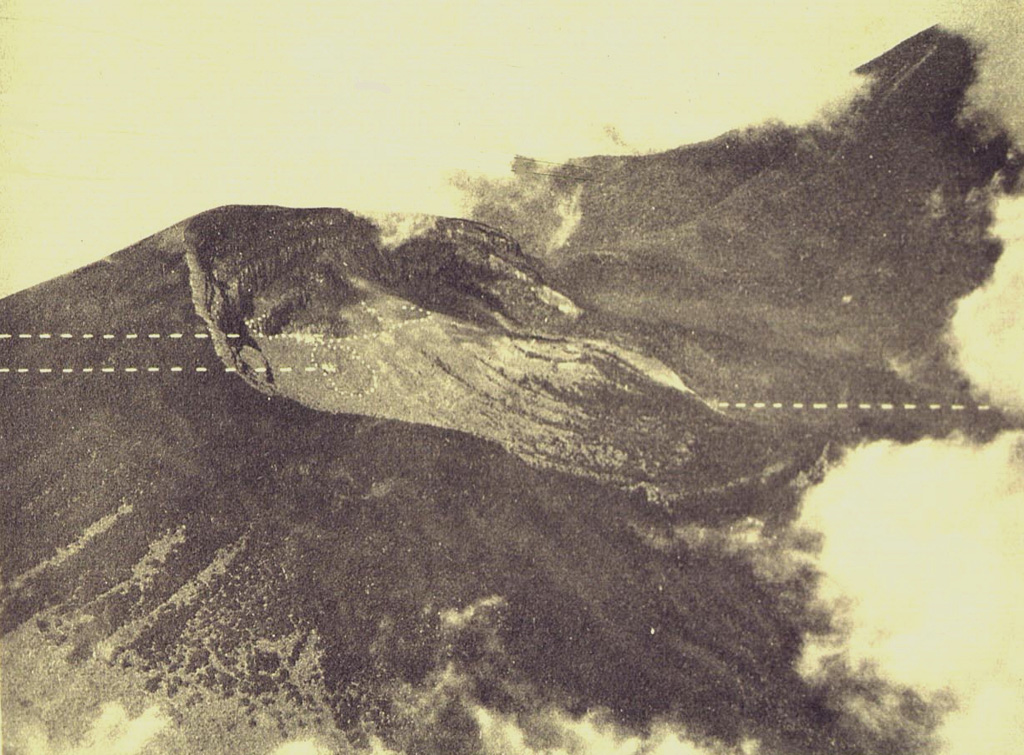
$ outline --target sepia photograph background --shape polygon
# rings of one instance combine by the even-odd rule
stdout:
[[[866,89],[853,70],[936,23],[969,39],[983,50],[967,106],[1010,134],[1018,162],[1024,133],[1024,6],[1016,0],[872,2],[520,2],[71,2],[8,0],[0,2],[0,299],[108,256],[197,213],[225,205],[275,205],[469,217],[480,194],[467,189],[590,155],[643,156],[714,139],[727,131],[772,125],[827,124]],[[876,676],[919,691],[928,704],[950,697],[937,745],[945,754],[1017,753],[1024,714],[1024,588],[1019,578],[1024,565],[1024,313],[1024,199],[993,189],[991,236],[1004,245],[991,279],[951,307],[943,341],[968,395],[1006,415],[1006,428],[982,441],[953,430],[908,442],[883,438],[852,447],[804,497],[800,524],[824,535],[814,564],[824,574],[819,599],[844,611],[844,657],[868,664]],[[669,719],[642,734],[559,710],[543,720],[550,740],[575,743],[564,752],[775,753],[751,740],[731,748],[693,739]],[[43,721],[28,752],[101,752],[113,742],[125,752],[144,752],[174,727],[157,707],[127,715],[122,707],[96,720],[86,744],[48,739]],[[493,716],[485,727],[492,752],[533,752],[514,722]],[[877,708],[849,707],[877,730],[898,726],[885,700]],[[327,752],[313,739],[281,743],[279,753]],[[808,642],[801,659],[810,668],[828,649]]]

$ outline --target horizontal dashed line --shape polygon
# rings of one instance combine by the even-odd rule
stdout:
[[[184,338],[186,334],[178,332],[170,333],[125,333],[121,334],[111,333],[102,333],[98,334],[86,332],[81,334],[61,333],[56,335],[49,333],[21,333],[17,334],[5,333],[0,333],[0,340],[20,339],[25,340],[35,339],[44,340],[50,340],[57,338],[65,341],[78,339],[87,340],[99,338],[105,340],[138,340],[144,338],[154,340],[165,338],[176,339]],[[209,333],[198,332],[189,335],[197,339],[207,339],[211,337]],[[228,333],[224,336],[229,339],[238,339],[243,337],[241,333]]]
[[[86,333],[81,334],[61,333],[57,337],[62,340],[93,340],[98,338],[102,340],[138,340],[142,339],[155,340],[166,338],[178,340],[183,338],[187,335],[179,332],[167,333],[125,333],[121,334],[111,333]],[[422,312],[426,317],[403,321],[390,328],[374,333],[362,334],[333,339],[341,341],[374,338],[431,318],[433,313],[411,305],[407,307],[403,306],[402,310]],[[0,333],[0,340],[8,340],[16,338],[26,340],[36,339],[45,340],[51,340],[56,337],[50,333]],[[190,334],[193,338],[202,340],[211,338],[210,333],[198,332]],[[264,335],[256,332],[254,335],[271,339],[290,336],[295,334]],[[223,335],[228,339],[239,339],[244,336],[240,333],[227,333]]]
[[[111,374],[120,372],[129,374],[142,373],[152,374],[165,372],[178,373],[194,372],[205,373],[217,370],[204,366],[187,367],[178,365],[167,367],[154,365],[143,367],[130,366],[124,367],[103,366],[99,367],[35,367],[0,367],[0,374],[93,374],[97,372]],[[840,402],[833,404],[822,402],[814,402],[809,405],[816,410],[846,410],[853,406],[865,411],[873,410],[892,411],[899,409],[906,411],[928,410],[933,411],[947,410],[960,412],[971,410],[982,412],[992,411],[989,404],[970,405],[961,403],[948,404],[930,403],[926,405],[911,403],[856,403]],[[714,403],[718,409],[759,410],[768,408],[783,409],[788,406],[795,410],[805,409],[809,404],[802,402],[785,403],[760,401],[754,402],[735,402],[719,401]],[[272,371],[286,374],[299,372],[310,373],[336,374],[338,370],[332,363],[319,366],[284,366],[275,368],[261,367],[251,368],[255,373],[263,374]],[[237,373],[238,367],[228,367],[218,368],[226,374]]]
[[[166,368],[155,366],[140,367],[134,366],[119,367],[109,366],[100,367],[61,368],[43,367],[36,368],[22,367],[0,367],[0,374],[45,374],[58,373],[62,374],[93,373],[97,371],[108,374],[121,372],[126,373],[159,373],[164,371],[179,373],[191,371],[198,372],[210,372],[219,369],[228,374],[238,373],[239,369],[235,367],[212,368],[204,366],[189,367],[179,366],[173,366]],[[325,374],[338,374],[338,366],[331,364],[326,364],[321,366],[307,366],[303,368],[288,366],[274,368],[268,367],[259,367],[251,368],[255,373],[264,374],[272,371],[282,373],[307,372],[321,372]]]
[[[933,411],[947,410],[956,411],[965,411],[971,409],[978,411],[991,411],[991,406],[987,404],[970,405],[957,403],[945,405],[932,403],[925,406],[913,403],[892,403],[888,402],[851,404],[847,402],[840,402],[833,404],[822,402],[814,402],[809,405],[813,410],[847,410],[852,406],[864,411],[876,410],[881,411],[915,411],[927,409]],[[717,401],[715,407],[721,409],[752,409],[756,410],[768,408],[781,409],[788,407],[797,410],[805,409],[808,404],[803,402],[795,402],[788,404],[781,402],[737,402]]]

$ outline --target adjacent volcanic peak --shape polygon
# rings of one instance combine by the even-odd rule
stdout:
[[[943,335],[953,303],[986,280],[1001,249],[988,232],[992,187],[1013,184],[1021,168],[1005,134],[978,122],[964,100],[974,76],[974,49],[962,38],[934,28],[912,38],[860,69],[866,80],[857,100],[826,122],[797,127],[773,124],[729,132],[714,139],[654,154],[582,157],[538,173],[520,172],[507,182],[477,182],[473,217],[515,236],[528,254],[544,262],[545,279],[586,311],[591,321],[613,322],[631,346],[663,361],[701,395],[733,400],[770,394],[784,401],[854,400],[961,403],[964,389],[949,369]],[[559,233],[570,200],[577,220],[568,238],[552,253],[548,241]]]
[[[752,471],[762,460],[748,448],[726,475],[706,458],[718,440],[736,444],[744,433],[697,397],[663,363],[611,343],[571,334],[582,313],[570,299],[546,285],[512,238],[482,224],[459,219],[391,216],[375,220],[344,211],[230,207],[206,213],[189,221],[183,235],[194,303],[225,363],[263,393],[291,398],[316,409],[400,420],[467,432],[499,443],[530,462],[632,486],[642,485],[671,498],[707,485],[721,485]]]

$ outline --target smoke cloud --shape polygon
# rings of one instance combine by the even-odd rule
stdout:
[[[811,640],[804,652],[804,672],[813,679],[839,658],[856,673],[877,675],[896,684],[910,686],[935,705],[950,692],[957,707],[940,730],[948,753],[1016,753],[1018,723],[1024,715],[1024,657],[1017,638],[1024,629],[1024,591],[1018,578],[1024,561],[1024,433],[1014,430],[982,446],[960,437],[924,440],[907,446],[883,441],[856,449],[805,497],[801,526],[826,534],[816,563],[825,576],[818,595],[837,612],[839,635]]]
[[[1024,414],[1024,368],[1021,356],[1024,352],[1024,313],[1021,308],[1024,301],[1024,197],[1004,197],[999,200],[996,210],[995,233],[1004,241],[1004,250],[987,282],[959,302],[950,326],[950,336],[955,349],[957,366],[971,381],[977,392],[1017,414]]]
[[[512,166],[514,177],[492,178],[461,173],[452,177],[452,186],[462,193],[462,214],[492,225],[512,235],[528,255],[542,260],[554,256],[566,245],[582,219],[581,199],[586,175],[575,171],[571,165],[553,166],[517,157]]]
[[[550,753],[569,755],[755,755],[758,745],[752,740],[743,744],[738,748],[730,748],[714,743],[697,743],[677,726],[667,723],[654,726],[648,735],[627,733],[594,713],[576,718],[556,709],[549,709],[522,722],[517,722],[511,717],[476,706],[473,712],[480,731],[483,752],[487,755],[504,755],[508,753],[520,753],[524,755],[540,755]]]
[[[826,685],[831,671],[841,668],[866,681],[859,690],[846,688],[835,702],[859,722],[877,729],[921,726],[907,715],[907,687],[943,719],[932,740],[945,755],[1019,752],[1019,722],[1024,719],[1024,656],[1018,638],[1024,629],[1024,591],[1018,578],[1024,565],[1024,432],[1013,429],[984,444],[958,435],[903,445],[883,441],[856,448],[805,497],[799,526],[825,535],[814,562],[824,576],[817,596],[834,611],[836,632],[828,637],[810,637],[803,656],[803,674]],[[1019,311],[1024,297],[1024,198],[1003,196],[996,203],[992,233],[1003,241],[1004,251],[987,282],[958,302],[948,330],[955,362],[977,392],[1011,414],[1024,411],[1024,322]],[[949,26],[974,38],[982,50],[977,81],[968,94],[967,117],[997,124],[1020,143],[1024,114],[1020,7],[1015,3],[987,3],[969,22],[959,19]],[[915,740],[924,748],[931,736]]]
[[[70,745],[52,736],[41,724],[26,726],[17,731],[4,742],[4,752],[19,753],[26,755],[135,755],[149,751],[158,735],[169,726],[170,720],[158,707],[152,706],[133,718],[120,703],[108,703],[102,707],[101,711],[79,743]]]
[[[480,704],[472,692],[473,683],[464,672],[448,667],[436,675],[433,684],[418,689],[405,697],[402,732],[388,744],[372,736],[366,755],[396,755],[407,752],[432,751],[489,755],[667,755],[758,755],[759,744],[750,739],[734,747],[711,741],[699,741],[678,724],[668,721],[657,722],[646,732],[631,731],[613,721],[608,713],[593,711],[575,717],[556,704],[530,704],[519,714],[505,713]],[[295,754],[315,751],[310,743],[292,743]],[[281,749],[275,755],[294,752]],[[537,698],[535,690],[528,695]]]
[[[969,113],[991,118],[1009,133],[1018,146],[1024,143],[1024,60],[1020,53],[1024,40],[1024,3],[1019,0],[976,0],[970,3],[950,3],[944,11],[944,25],[974,41],[981,49],[976,81],[968,93]]]
[[[829,636],[809,636],[802,660],[802,674],[824,685],[834,684],[837,670],[864,683],[844,686],[833,700],[848,716],[873,729],[911,730],[921,751],[935,747],[945,755],[1019,753],[1019,728],[1024,716],[1024,655],[1018,638],[1024,630],[1024,591],[1018,578],[1024,565],[1024,432],[1012,429],[983,444],[959,435],[907,444],[876,442],[854,449],[805,496],[798,528],[824,534],[820,551],[812,561],[822,574],[817,598],[833,611],[835,632]],[[1024,197],[1002,196],[996,203],[992,232],[1005,247],[988,281],[958,302],[947,332],[955,363],[978,394],[1010,413],[1024,414],[1024,317]],[[948,13],[945,25],[979,45],[978,77],[968,93],[964,117],[1006,131],[1018,146],[1024,142],[1024,6],[1014,0],[977,3]],[[942,723],[920,716],[920,704],[925,704]]]

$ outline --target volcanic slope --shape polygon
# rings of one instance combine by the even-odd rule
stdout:
[[[279,239],[252,217],[309,218],[311,214],[269,209],[230,209],[178,225],[104,261],[0,302],[5,364],[26,365],[2,376],[3,562],[3,728],[14,750],[29,732],[59,743],[79,741],[101,702],[119,701],[133,712],[155,703],[175,720],[174,750],[230,751],[251,736],[264,743],[311,733],[335,742],[364,740],[374,731],[391,743],[436,742],[413,751],[473,750],[479,744],[470,701],[514,713],[547,700],[574,711],[603,706],[624,722],[641,723],[670,710],[699,732],[730,738],[771,721],[765,734],[814,752],[836,717],[793,670],[803,619],[743,561],[674,543],[668,511],[650,504],[648,491],[532,463],[474,435],[413,423],[308,408],[278,388],[279,356],[260,347],[277,328],[262,296],[236,320],[232,285],[214,291],[196,283],[204,262],[189,259],[188,235],[212,217],[223,230],[226,217]],[[447,724],[423,727],[403,719],[401,690],[429,687],[444,668],[457,668],[467,686],[449,704]],[[743,426],[712,413],[690,394],[644,378],[651,366],[602,348],[594,353],[663,402],[692,402],[701,416],[738,436]],[[378,293],[356,298],[344,314],[374,307],[365,323],[390,315],[389,327],[423,315],[429,300]],[[741,518],[764,504],[759,479],[724,506],[721,495],[695,496],[689,518]],[[730,456],[721,468],[709,458],[703,478],[721,483],[734,473]],[[329,320],[343,339],[357,315]],[[316,211],[319,222],[353,218],[337,211]],[[332,280],[327,291],[347,290]]]
[[[385,216],[378,222],[343,211],[232,207],[206,213],[189,221],[183,235],[193,294],[224,363],[265,394],[287,396],[317,409],[396,419],[463,431],[497,442],[532,463],[647,490],[670,503],[698,490],[732,483],[759,473],[788,453],[781,441],[720,416],[659,361],[608,340],[574,335],[580,311],[568,298],[546,285],[512,239],[479,223],[447,218]],[[404,220],[404,234],[397,233],[396,220]]]
[[[731,545],[747,533],[747,516],[780,521],[791,515],[801,485],[828,461],[818,457],[829,433],[794,422],[763,428],[717,413],[697,395],[760,388],[795,392],[935,387],[893,372],[886,361],[932,326],[937,306],[982,278],[997,250],[983,240],[984,209],[971,203],[1007,158],[951,124],[942,107],[892,133],[882,127],[885,106],[916,112],[905,98],[912,84],[926,101],[944,90],[955,103],[969,80],[970,51],[955,39],[931,32],[876,65],[877,86],[837,141],[827,132],[800,154],[783,132],[779,164],[758,162],[770,138],[731,136],[664,156],[580,163],[605,176],[583,187],[581,226],[543,277],[509,235],[480,222],[411,218],[407,227],[338,210],[227,207],[199,215],[93,266],[1,301],[0,459],[5,497],[2,512],[2,685],[5,746],[18,752],[43,738],[55,747],[80,743],[103,702],[119,702],[134,716],[155,705],[175,723],[155,745],[167,751],[269,751],[284,739],[314,736],[341,748],[377,737],[408,752],[477,752],[482,748],[479,708],[525,717],[540,710],[599,711],[637,732],[664,715],[697,736],[761,741],[766,753],[914,752],[938,715],[909,690],[877,689],[900,699],[919,731],[861,728],[838,711],[842,685],[814,686],[794,671],[805,633],[829,623],[807,604],[813,579],[803,570],[766,572]],[[859,225],[868,243],[859,265],[890,248],[866,224],[915,173],[890,186],[885,169],[866,174],[882,194],[876,199],[854,179],[871,164],[869,142],[901,136],[935,148],[935,240],[970,241],[928,285],[881,288],[870,274],[851,295],[877,302],[863,314],[877,329],[827,312],[853,275],[824,275],[845,258],[816,257],[805,266],[770,262],[786,246],[752,241],[787,232],[807,254],[818,238],[826,250]],[[710,239],[726,231],[733,244],[642,243],[680,228],[622,207],[600,209],[631,176],[696,162],[703,175],[731,186],[699,211]],[[811,327],[838,328],[849,345],[825,348],[807,336]],[[931,65],[946,60],[939,91],[926,85]],[[902,302],[929,303],[920,327]],[[892,228],[921,218],[900,204]],[[706,261],[714,250],[728,263],[723,274]],[[604,216],[613,245],[597,249]],[[635,192],[661,192],[650,174]],[[822,184],[806,194],[794,176]],[[857,203],[839,188],[868,192]],[[722,157],[743,143],[745,157]]]
[[[583,308],[598,331],[628,331],[633,345],[660,359],[702,395],[732,401],[913,402],[966,400],[966,385],[948,368],[943,334],[953,302],[988,278],[1001,246],[987,234],[992,187],[1013,187],[1022,166],[1007,137],[965,106],[977,53],[966,40],[934,27],[914,37],[857,70],[866,83],[857,99],[822,123],[801,127],[770,124],[725,134],[710,141],[650,155],[587,157],[541,171],[522,159],[511,182],[468,181],[474,216],[517,237],[527,253],[543,261],[546,278]],[[565,223],[570,203],[574,214],[571,235],[555,250],[547,242]]]

